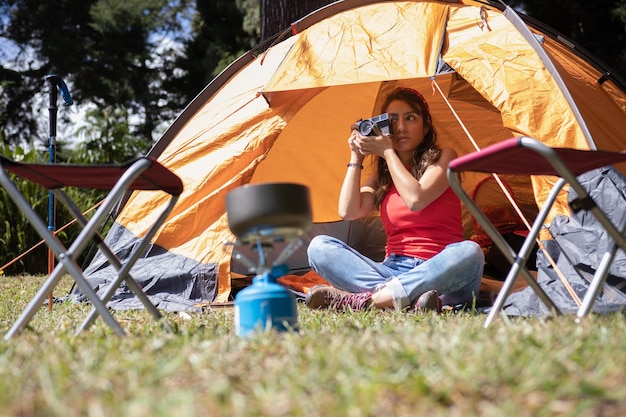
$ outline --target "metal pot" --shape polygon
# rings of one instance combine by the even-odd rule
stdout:
[[[294,238],[301,235],[312,226],[312,214],[309,188],[303,185],[292,183],[261,183],[263,184],[244,185],[229,192],[226,197],[226,207],[229,229],[240,240],[246,242],[257,240],[274,240]]]

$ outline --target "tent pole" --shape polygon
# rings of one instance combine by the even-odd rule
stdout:
[[[528,43],[535,51],[558,85],[573,113],[591,150],[597,150],[595,143],[585,121],[559,72],[550,58],[537,39],[517,13],[507,5],[503,14],[514,26],[520,33]]]
[[[576,304],[580,307],[581,303],[580,299],[575,292],[555,262],[552,258],[539,238],[534,239],[538,246],[544,253],[546,258],[554,269],[557,275],[568,292]],[[531,225],[524,215],[521,209],[509,191],[504,185],[498,174],[492,173],[493,177],[519,217],[524,223],[527,229],[531,231]],[[441,88],[433,76],[432,82],[456,119],[474,147],[478,152],[480,148],[475,140],[449,101],[444,94]]]

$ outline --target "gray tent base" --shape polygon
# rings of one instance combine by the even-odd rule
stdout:
[[[582,300],[587,291],[591,279],[610,240],[608,236],[593,215],[583,211],[567,216],[557,216],[548,227],[553,240],[543,242],[549,254],[578,296]],[[590,193],[596,204],[602,208],[616,225],[626,213],[626,177],[612,167],[605,167],[588,172],[578,177],[581,183]],[[624,310],[626,306],[626,254],[620,250],[612,263],[609,276],[603,290],[594,305],[593,312],[603,314]],[[538,282],[563,314],[575,314],[578,310],[578,306],[547,260],[545,253],[540,250],[537,254]],[[504,311],[507,315],[518,316],[543,316],[551,313],[530,288],[509,295]],[[576,198],[574,192],[570,190],[569,202]]]
[[[149,298],[158,309],[165,311],[200,311],[196,304],[213,299],[217,291],[217,265],[202,264],[192,259],[169,252],[157,245],[153,245],[145,256],[139,260],[132,269],[131,274]],[[115,277],[115,270],[102,255],[97,255],[85,271],[88,281],[99,295],[103,294],[107,286]],[[115,242],[114,249],[119,258],[124,258],[137,240],[136,236],[115,222],[106,238]],[[118,310],[142,309],[142,304],[126,286],[122,285],[113,296],[107,305],[111,308]],[[76,286],[65,299],[77,302],[82,302],[86,301],[84,296]]]

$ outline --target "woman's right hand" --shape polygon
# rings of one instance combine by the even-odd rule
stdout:
[[[360,140],[361,136],[358,130],[358,126],[353,124],[350,138],[349,136],[348,143],[352,154],[358,158],[362,158],[370,153],[368,152],[364,152],[360,147]]]
[[[357,131],[353,129],[349,138],[348,139],[348,144],[352,153],[360,153],[360,151],[358,147],[357,136],[358,132]]]

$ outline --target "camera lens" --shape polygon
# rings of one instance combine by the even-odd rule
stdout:
[[[374,125],[371,121],[367,120],[360,122],[359,129],[359,131],[361,135],[366,136],[370,135],[373,133]]]

